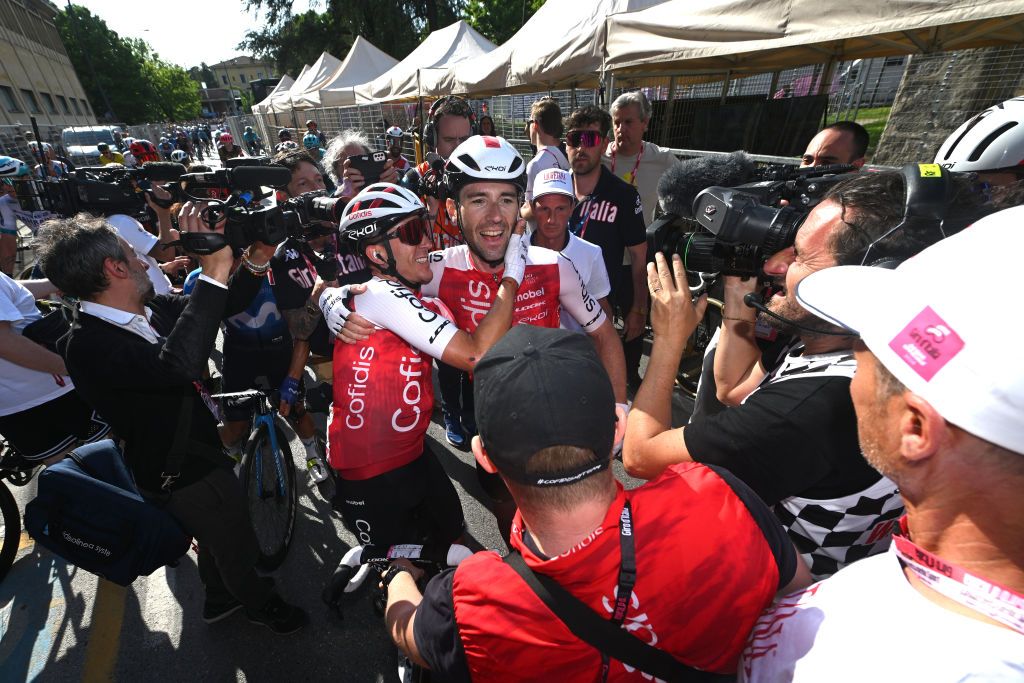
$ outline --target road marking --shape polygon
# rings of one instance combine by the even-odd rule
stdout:
[[[82,681],[111,681],[117,661],[127,588],[115,584],[104,579],[100,579],[97,587],[89,632],[89,641],[86,648],[84,665],[82,671]]]

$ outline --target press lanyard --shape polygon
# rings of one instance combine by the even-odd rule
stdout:
[[[637,172],[646,146],[641,141],[641,149],[637,156],[636,161],[629,177],[629,181],[632,186],[636,188],[637,182]],[[613,146],[611,157],[611,172],[615,174],[616,160],[617,146]]]
[[[620,515],[620,549],[621,557],[616,596],[613,613],[610,620],[618,626],[622,625],[631,601],[632,592],[636,582],[636,558],[630,502],[627,500]],[[607,681],[610,667],[609,656],[602,651],[602,681]]]
[[[1024,595],[971,573],[938,557],[915,544],[907,536],[907,517],[900,519],[900,529],[892,535],[895,551],[903,566],[911,569],[922,583],[944,596],[976,612],[1007,626],[1020,634],[1024,635]]]

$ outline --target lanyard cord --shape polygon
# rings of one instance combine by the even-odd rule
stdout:
[[[645,150],[645,145],[643,141],[641,141],[641,149],[637,156],[636,161],[632,170],[629,181],[634,188],[637,186],[637,172],[643,155]],[[611,157],[611,166],[610,170],[613,174],[615,172],[616,162],[617,146],[613,145]]]
[[[623,622],[630,604],[637,576],[635,546],[630,502],[627,500],[620,515],[620,550],[621,556],[619,573],[613,613],[610,620],[620,627]],[[607,681],[610,668],[609,656],[602,651],[602,681]]]
[[[1019,634],[1024,635],[1024,595],[1006,587],[973,574],[959,566],[948,562],[915,544],[906,535],[906,516],[900,521],[900,530],[893,534],[894,547],[898,558],[903,566],[911,569],[921,582],[938,593],[969,609],[1005,625]]]

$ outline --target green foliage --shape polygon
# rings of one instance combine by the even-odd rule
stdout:
[[[259,57],[274,60],[280,72],[296,75],[304,64],[312,64],[324,50],[342,59],[358,34],[397,59],[404,58],[432,31],[454,23],[460,16],[458,9],[463,0],[325,0],[325,12],[311,10],[299,15],[291,15],[292,0],[246,0],[245,7],[249,11],[266,13],[265,28],[259,31],[250,31],[238,47]]]
[[[194,66],[188,69],[188,77],[199,84],[206,83],[208,88],[216,87],[217,81],[216,76],[210,67],[205,62],[201,62],[200,66]]]
[[[483,35],[499,46],[513,36],[522,26],[543,5],[544,0],[475,0],[467,0],[464,9],[464,16],[466,21]]]
[[[201,107],[197,84],[181,67],[162,61],[143,40],[121,38],[106,26],[105,22],[83,7],[73,5],[59,11],[55,21],[69,56],[94,111],[106,113],[100,117],[132,124],[159,121],[179,121],[198,117]]]

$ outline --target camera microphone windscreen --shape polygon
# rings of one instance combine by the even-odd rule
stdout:
[[[692,218],[693,203],[697,195],[703,190],[711,186],[731,187],[751,181],[755,173],[755,166],[752,158],[746,152],[739,151],[726,155],[719,155],[687,159],[670,167],[662,176],[657,187],[659,202],[664,212],[686,218]]]
[[[142,165],[142,168],[145,179],[152,181],[174,181],[187,172],[185,167],[182,164],[174,162],[148,162]]]
[[[283,166],[238,166],[229,170],[232,185],[237,187],[254,189],[264,186],[279,188],[287,185],[291,180],[291,171]]]
[[[428,152],[423,159],[428,163],[429,167],[439,174],[443,172],[445,161],[439,155],[434,152]]]

